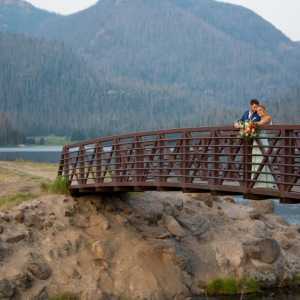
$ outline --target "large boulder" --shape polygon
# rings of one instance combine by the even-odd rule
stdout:
[[[171,216],[165,216],[165,218],[164,218],[166,226],[169,232],[173,234],[173,235],[181,238],[185,236],[185,234],[181,227],[175,219]]]
[[[266,214],[273,214],[274,212],[274,206],[275,208],[274,200],[272,199],[268,199],[266,200],[253,200],[249,202],[247,206],[251,207],[257,210],[261,211],[261,213]]]
[[[244,246],[246,252],[249,253],[249,248],[257,247],[260,249],[258,257],[258,259],[268,264],[270,264],[276,261],[280,254],[280,247],[278,243],[275,239],[271,238],[263,238],[255,240],[250,240],[244,243],[243,244],[243,248]],[[258,248],[253,248],[256,249]]]
[[[196,236],[203,237],[208,229],[213,228],[213,227],[211,223],[208,218],[204,217],[201,217],[197,215],[195,215],[188,218],[179,218],[177,219],[180,224],[184,227],[187,228],[193,232]]]
[[[267,237],[266,227],[265,223],[259,220],[257,220],[251,224],[247,229],[247,232],[258,238],[263,238]]]
[[[246,257],[245,252],[242,245],[239,243],[235,241],[223,241],[217,243],[217,249],[219,253],[224,255],[231,265],[238,267],[243,264],[245,257]]]
[[[14,293],[15,293],[16,289],[12,282],[5,278],[0,278],[0,299],[10,298]]]

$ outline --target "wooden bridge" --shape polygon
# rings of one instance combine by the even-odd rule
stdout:
[[[185,193],[192,192],[208,192],[214,195],[242,195],[246,199],[258,199],[279,198],[281,203],[300,203],[300,125],[264,125],[257,128],[261,130],[268,130],[268,137],[256,139],[257,145],[237,138],[238,130],[232,126],[176,129],[145,132],[102,138],[70,145],[63,147],[58,175],[68,177],[69,189],[79,193],[102,193],[155,190],[160,191],[181,191]],[[257,172],[253,171],[252,150],[258,146],[262,154],[258,154],[259,160]],[[272,174],[271,181],[261,180],[261,174]],[[262,145],[262,139],[268,139],[269,147]],[[258,182],[263,187],[256,187]],[[272,186],[267,188],[267,183]]]

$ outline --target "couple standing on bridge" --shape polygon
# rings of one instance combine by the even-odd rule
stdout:
[[[234,125],[236,128],[240,128],[240,124],[237,122],[241,121],[244,122],[248,120],[259,125],[272,125],[272,120],[268,113],[267,108],[263,105],[259,104],[259,101],[253,98],[250,102],[250,110],[247,110],[240,119],[235,122]],[[259,173],[267,173],[265,174],[260,174],[256,181],[263,181],[261,182],[256,182],[253,188],[272,188],[274,179],[270,173],[270,170],[268,166],[264,166]],[[261,163],[263,159],[262,153],[255,139],[253,142],[252,154],[255,154],[252,158],[252,171],[251,178],[253,178],[258,170]],[[264,150],[267,152],[269,145],[267,137],[267,130],[259,130],[258,137],[264,147]]]

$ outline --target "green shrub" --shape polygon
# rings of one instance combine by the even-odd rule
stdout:
[[[34,194],[30,193],[27,194],[20,193],[10,196],[8,196],[1,198],[0,211],[4,211],[7,207],[11,206],[16,206],[20,204],[24,201],[33,199],[38,197]]]
[[[49,187],[49,183],[45,182],[47,181],[43,181],[41,182],[40,182],[39,186],[42,191],[48,191]]]
[[[55,295],[48,297],[48,300],[76,300],[78,299],[76,295],[71,293],[66,292],[61,294]]]
[[[51,194],[59,194],[66,195],[70,193],[69,189],[68,188],[68,179],[69,178],[65,177],[58,176],[50,185],[49,183],[48,192]]]
[[[144,192],[121,192],[123,193],[118,193],[118,197],[123,201],[126,202],[130,200],[131,199],[133,199],[138,197]]]
[[[249,278],[245,280],[243,284],[245,286],[247,286],[247,292],[252,293],[254,293],[258,291],[259,289],[259,287],[255,279],[251,278]]]
[[[254,278],[242,279],[238,279],[227,277],[223,277],[225,278],[216,278],[214,279],[210,282],[206,284],[203,282],[199,282],[198,286],[203,289],[209,294],[235,294],[239,291],[243,291],[242,290],[245,285],[247,288],[247,292],[252,293],[256,292],[260,289],[257,283]]]

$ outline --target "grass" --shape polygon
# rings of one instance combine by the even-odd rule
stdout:
[[[43,182],[40,182],[39,186],[42,191],[48,191],[50,184],[45,181],[41,181]]]
[[[45,143],[44,146],[62,146],[75,143],[65,136],[62,137],[53,135],[48,135],[50,136],[43,136],[27,137],[30,138],[35,138],[36,141],[40,141],[41,137],[43,137]],[[32,146],[34,145],[29,145]]]
[[[70,194],[70,192],[68,188],[68,178],[66,177],[57,176],[55,180],[48,185],[48,190],[49,194],[59,194],[66,195]],[[47,184],[44,182],[42,183],[40,183],[40,187],[46,188]]]
[[[289,262],[286,261],[285,264],[288,269],[291,269]]]
[[[24,201],[33,199],[37,197],[35,194],[29,193],[27,194],[20,193],[10,196],[3,197],[1,200],[0,209],[0,211],[5,211],[6,208],[10,206],[16,206],[20,204]]]
[[[55,295],[48,297],[48,300],[76,300],[78,299],[76,295],[68,292],[64,292],[66,293],[63,293]]]
[[[203,282],[199,281],[198,286],[209,294],[235,294],[240,291],[242,291],[245,286],[246,288],[248,293],[256,293],[259,289],[259,287],[255,279],[251,278],[243,279],[238,279],[227,277],[223,277],[225,278],[216,278],[214,279],[210,282],[206,284]]]

